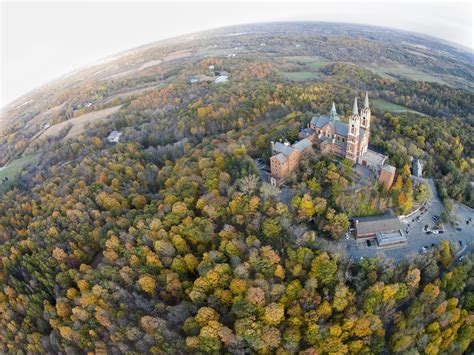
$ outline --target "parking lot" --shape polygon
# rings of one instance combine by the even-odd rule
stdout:
[[[390,258],[397,262],[426,252],[444,240],[448,240],[451,244],[452,248],[455,253],[461,250],[464,254],[473,251],[474,222],[474,211],[465,205],[456,204],[451,214],[451,222],[456,220],[457,226],[450,223],[442,225],[436,223],[444,210],[444,206],[439,198],[433,180],[429,179],[412,178],[428,184],[432,192],[432,197],[415,213],[407,218],[400,218],[404,233],[407,237],[407,244],[388,248],[378,248],[376,242],[372,241],[370,247],[366,241],[356,241],[353,235],[344,236],[338,241],[334,243],[333,247],[342,252],[352,259],[357,259],[381,256]],[[255,163],[262,181],[270,182],[269,168],[261,159],[256,159]],[[289,205],[292,195],[292,190],[283,184],[280,188],[279,200]],[[469,221],[470,217],[473,221]]]
[[[454,252],[457,252],[462,249],[464,253],[472,252],[473,247],[474,225],[469,219],[474,217],[473,210],[466,206],[462,205],[456,205],[451,214],[453,220],[458,220],[460,225],[454,226],[450,223],[441,226],[440,228],[443,232],[436,234],[436,232],[427,233],[427,231],[439,229],[435,227],[435,219],[432,217],[439,216],[444,211],[444,207],[437,194],[433,181],[426,180],[432,191],[432,198],[426,202],[425,207],[421,209],[409,217],[401,220],[404,232],[407,237],[407,243],[406,245],[385,249],[379,249],[374,241],[369,248],[366,242],[356,241],[352,236],[347,240],[344,236],[342,246],[346,246],[346,254],[353,259],[380,256],[385,256],[397,261],[408,258],[415,255],[424,253],[429,249],[437,245],[443,240],[448,240],[450,243]],[[428,230],[425,230],[425,226],[428,226]]]

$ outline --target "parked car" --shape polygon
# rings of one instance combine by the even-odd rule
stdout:
[[[464,254],[462,257],[461,255],[458,259],[459,262],[460,260],[460,262],[464,260]]]
[[[416,220],[419,224],[421,222],[421,218],[418,216],[416,219]]]
[[[458,242],[461,247],[463,247],[463,243],[460,239]]]
[[[428,235],[432,234],[432,231],[426,231],[427,236]]]
[[[456,230],[457,231],[462,231],[462,228],[457,227]]]
[[[436,247],[436,245],[437,244],[433,243],[431,245],[432,248]]]
[[[443,230],[439,230],[439,234],[443,234],[446,232]]]
[[[367,246],[370,247],[371,247],[371,241],[369,240],[367,240]]]
[[[436,235],[440,233],[439,232],[438,230],[433,230],[432,233]]]

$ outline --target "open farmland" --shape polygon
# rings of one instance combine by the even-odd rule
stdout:
[[[66,135],[63,139],[65,140],[81,134],[85,129],[88,124],[102,120],[119,111],[122,105],[118,105],[113,107],[89,113],[76,117],[67,121],[62,122],[57,124],[50,127],[41,134],[37,139],[41,139],[58,135],[62,130],[66,128],[70,125],[72,126]]]

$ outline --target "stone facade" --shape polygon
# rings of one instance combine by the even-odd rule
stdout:
[[[366,93],[364,107],[359,113],[356,97],[354,101],[353,111],[348,123],[342,122],[337,115],[334,102],[329,117],[325,116],[313,117],[311,121],[310,126],[315,132],[316,137],[315,142],[320,148],[322,152],[333,154],[353,161],[360,164],[360,158],[367,152],[370,135],[370,124],[371,114],[368,97],[368,93]]]

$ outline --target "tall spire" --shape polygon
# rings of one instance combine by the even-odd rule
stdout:
[[[364,108],[368,108],[369,106],[368,91],[366,91],[365,99],[364,104]]]
[[[355,97],[353,109],[353,115],[357,115],[358,113],[357,97]]]
[[[336,110],[335,103],[333,102],[330,114],[330,118],[332,122],[333,121],[337,120],[337,114]]]

